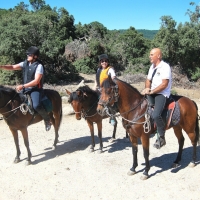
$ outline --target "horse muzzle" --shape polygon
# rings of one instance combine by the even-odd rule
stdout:
[[[97,111],[98,114],[102,116],[102,117],[106,115],[108,111],[108,108],[106,107],[101,106],[103,105],[98,104]]]

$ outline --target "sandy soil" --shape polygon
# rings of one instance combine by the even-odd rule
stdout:
[[[195,200],[200,199],[200,178],[199,174],[200,170],[200,147],[197,148],[197,166],[193,168],[188,167],[192,156],[192,148],[188,137],[185,133],[185,142],[181,165],[176,169],[171,169],[171,165],[175,159],[178,146],[176,137],[171,129],[166,132],[167,145],[159,150],[152,147],[156,137],[150,138],[150,162],[151,168],[149,172],[150,178],[145,181],[140,180],[144,167],[144,163],[143,152],[141,143],[139,143],[137,175],[129,176],[127,174],[132,165],[132,152],[130,142],[125,138],[125,132],[122,126],[120,117],[118,117],[118,126],[116,135],[116,139],[112,144],[108,141],[111,137],[113,128],[109,123],[107,118],[103,122],[103,141],[104,147],[102,155],[98,153],[99,142],[96,129],[95,139],[96,143],[95,152],[89,154],[88,147],[91,143],[91,139],[88,126],[84,119],[77,121],[74,115],[65,115],[62,122],[59,133],[59,143],[55,150],[51,149],[54,139],[54,133],[53,128],[48,132],[45,131],[43,121],[29,127],[29,140],[32,153],[32,165],[26,166],[26,161],[27,153],[20,133],[19,137],[21,152],[21,162],[17,164],[12,163],[16,154],[15,147],[12,135],[6,123],[2,120],[0,122],[1,131],[0,138],[0,145],[1,149],[0,160],[0,200],[79,200],[86,199],[101,200],[158,199]]]

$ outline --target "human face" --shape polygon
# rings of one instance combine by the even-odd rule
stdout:
[[[102,68],[107,68],[108,64],[108,60],[107,59],[103,59],[100,61]]]
[[[33,58],[35,57],[34,54],[27,54],[27,60],[32,63],[35,59]]]
[[[156,66],[160,63],[161,53],[159,49],[152,49],[150,52],[149,59],[150,57],[150,62]]]

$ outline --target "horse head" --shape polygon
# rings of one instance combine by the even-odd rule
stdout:
[[[109,75],[109,78],[103,81],[101,89],[101,98],[99,100],[97,110],[98,113],[103,116],[107,114],[108,114],[109,107],[113,107],[114,103],[118,101],[119,93],[118,89],[118,85],[115,83],[115,79],[118,80],[115,78],[113,81]]]
[[[76,116],[76,119],[79,120],[81,119],[82,107],[82,103],[85,98],[85,96],[88,96],[85,93],[78,89],[74,92],[71,92],[66,89],[66,91],[69,96],[68,102],[70,103],[73,108],[74,111]]]

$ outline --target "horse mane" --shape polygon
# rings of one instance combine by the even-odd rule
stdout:
[[[13,88],[2,86],[4,85],[0,85],[0,92],[6,92],[10,94],[16,94],[17,93],[16,90],[13,89]]]
[[[91,95],[96,97],[97,99],[98,97],[98,93],[90,88],[90,87],[86,85],[87,86],[82,86],[77,89],[76,91],[71,93],[68,101],[70,103],[74,100],[79,100],[78,96],[76,92],[77,91],[81,91],[82,93],[91,94]]]
[[[98,93],[94,90],[93,90],[88,86],[87,85],[79,87],[76,91],[82,91],[83,93],[90,94],[94,96],[98,97]]]
[[[20,101],[23,101],[23,94],[19,93],[14,89],[13,88],[0,85],[0,93],[5,93],[5,92],[11,96],[11,100],[16,94],[16,98],[18,96],[20,99]]]
[[[105,79],[102,84],[102,85],[104,88],[108,88],[112,86],[112,85],[116,85],[117,80],[118,81],[123,83],[132,90],[134,90],[134,92],[139,93],[141,96],[142,94],[137,90],[139,89],[137,89],[131,85],[126,82],[121,80],[117,78],[113,79],[115,80],[110,81],[109,77],[108,79]]]

